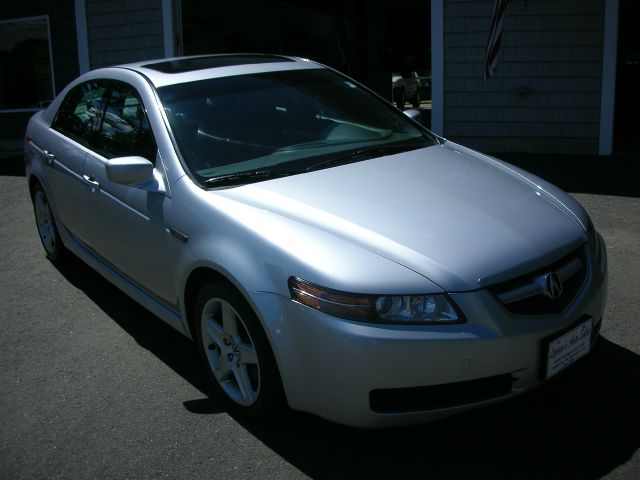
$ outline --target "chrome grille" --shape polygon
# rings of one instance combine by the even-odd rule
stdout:
[[[586,263],[585,247],[582,247],[550,265],[514,279],[489,287],[490,292],[495,295],[508,311],[521,315],[560,314],[573,300],[584,282],[587,270]],[[546,294],[545,275],[556,272],[562,284],[562,293],[556,298],[551,298]]]

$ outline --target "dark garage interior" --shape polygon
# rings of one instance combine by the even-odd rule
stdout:
[[[422,77],[430,77],[430,2],[426,0],[411,0],[396,4],[366,2],[362,0],[329,1],[313,4],[294,0],[213,4],[203,0],[182,0],[182,48],[185,55],[212,53],[260,52],[298,56],[321,62],[351,76],[391,100],[391,72],[416,72]]]

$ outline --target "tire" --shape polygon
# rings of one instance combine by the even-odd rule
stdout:
[[[196,301],[195,332],[198,349],[216,393],[220,394],[231,411],[257,419],[273,417],[282,410],[284,403],[281,382],[276,363],[267,338],[258,319],[252,309],[239,292],[231,288],[208,282],[201,288]]]
[[[417,89],[414,97],[412,101],[412,104],[414,108],[418,108],[420,105],[421,98],[420,97],[420,93]]]
[[[398,109],[403,110],[404,110],[405,100],[404,90],[401,90],[397,96],[396,99],[396,105]]]
[[[65,255],[66,250],[61,239],[48,199],[42,186],[37,182],[32,190],[32,200],[36,224],[41,242],[46,253],[47,258],[54,262],[60,262]]]

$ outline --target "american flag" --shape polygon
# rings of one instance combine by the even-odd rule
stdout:
[[[501,46],[503,17],[509,0],[496,0],[494,7],[489,37],[487,43],[484,67],[484,82],[488,78],[493,76],[497,65],[497,59],[499,50]]]

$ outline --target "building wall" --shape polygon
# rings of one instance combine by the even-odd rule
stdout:
[[[56,93],[60,91],[73,79],[78,75],[78,60],[75,24],[74,0],[40,0],[36,2],[7,1],[3,3],[0,15],[0,20],[18,19],[28,17],[48,15],[51,34],[53,63]]]
[[[483,83],[484,59],[494,0],[444,0],[444,136],[487,152],[575,153],[594,154],[598,152],[602,67],[604,0],[523,0],[510,2],[504,16],[502,44],[495,76]]]
[[[48,15],[52,47],[52,59],[55,83],[55,94],[59,92],[73,79],[78,75],[78,60],[75,24],[74,0],[40,0],[35,2],[3,1],[0,11],[0,20],[11,20],[29,17]],[[22,140],[26,124],[33,112],[0,112],[0,152],[17,148],[22,148]]]
[[[164,56],[163,33],[162,0],[86,0],[86,10],[90,63],[91,69],[117,64],[160,58]]]

